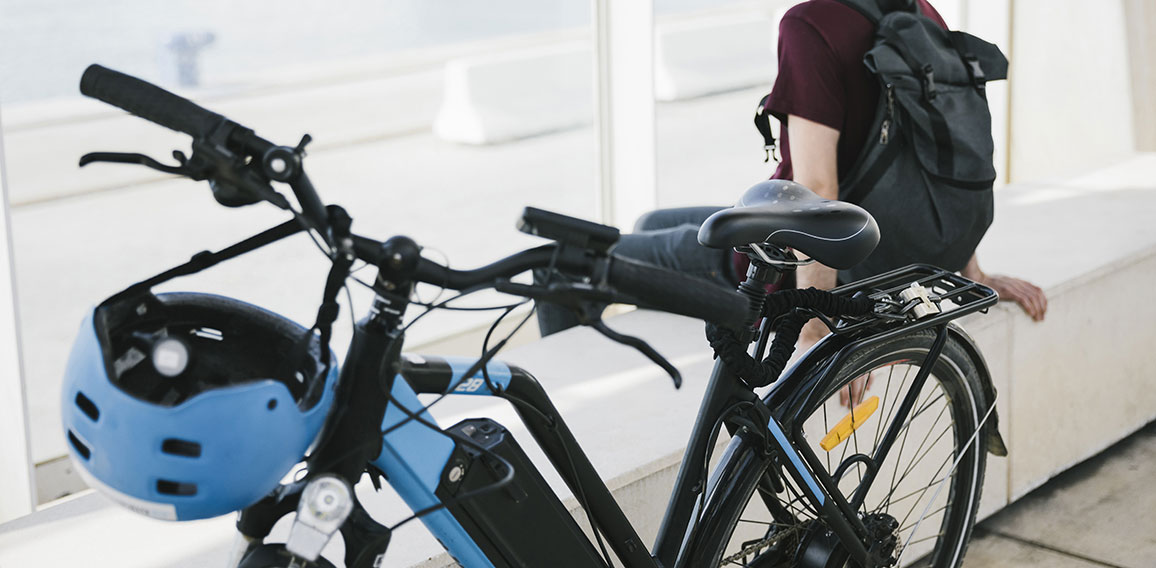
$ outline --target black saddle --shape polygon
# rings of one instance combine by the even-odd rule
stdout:
[[[880,238],[878,227],[870,213],[851,203],[823,199],[802,185],[788,180],[768,180],[755,185],[746,191],[734,207],[716,212],[702,224],[697,238],[703,246],[723,249],[743,245],[767,243],[797,250],[827,266],[838,269],[847,269],[861,262],[873,251]]]

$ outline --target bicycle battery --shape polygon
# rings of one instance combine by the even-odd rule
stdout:
[[[444,471],[436,495],[496,567],[576,567],[605,566],[605,562],[509,432],[497,422],[483,418],[465,420],[447,430],[470,439],[484,450],[459,442]],[[470,497],[470,493],[490,487],[504,479],[508,475],[507,464],[513,468],[513,479],[503,487]]]

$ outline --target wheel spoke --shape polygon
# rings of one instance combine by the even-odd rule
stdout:
[[[922,489],[922,493],[919,500],[912,504],[912,506],[904,517],[900,522],[901,525],[905,523],[910,516],[914,511],[916,506],[922,501],[922,495],[935,486],[938,486],[942,480],[940,479],[939,475],[943,468],[942,465],[932,477],[935,482],[928,485]],[[952,462],[954,455],[949,455],[947,460],[944,464],[945,466],[948,462]],[[947,478],[951,478],[950,474]]]
[[[953,430],[952,425],[948,425],[936,438],[928,448],[917,458],[911,462],[899,481],[901,483],[913,472],[915,468],[936,446],[940,439],[942,439],[944,435]]]
[[[896,478],[898,475],[899,464],[902,460],[902,456],[905,450],[910,430],[910,426],[915,417],[914,415],[908,418],[901,428],[902,438],[898,454],[893,461],[895,461],[890,488],[890,492],[893,493],[897,487],[897,483]],[[924,402],[931,398],[931,394],[934,393],[934,389],[927,394],[927,398]],[[923,407],[923,403],[919,403],[919,407]],[[922,393],[917,393],[917,400],[920,395]],[[930,375],[928,378],[931,379]]]
[[[891,501],[891,497],[899,486],[906,478],[913,469],[910,469],[903,477],[899,479],[891,489],[885,501],[885,506],[890,507],[895,501]],[[944,466],[951,462],[954,456],[953,453],[949,453],[931,477],[934,480],[938,480]],[[921,457],[916,461],[920,461],[926,456],[926,452],[923,457]],[[927,488],[923,488],[915,491],[925,490]],[[952,429],[949,425],[948,430]]]
[[[771,527],[780,527],[785,528],[790,527],[796,525],[791,525],[783,523],[778,523],[774,522],[757,520],[745,519],[739,519],[738,522],[743,523],[754,524],[766,526]]]
[[[825,432],[830,432],[830,428],[828,418],[827,404],[825,402],[822,406],[823,420],[823,428]],[[830,457],[830,452],[824,452],[828,472],[832,470],[831,465]]]
[[[946,533],[939,532],[913,541],[907,544],[909,546],[935,538],[938,538],[944,535]]]
[[[912,365],[906,365],[906,370],[903,377],[900,382],[898,388],[896,388],[894,397],[889,403],[887,418],[881,422],[881,426],[884,425],[890,424],[898,406],[898,402],[902,392],[904,392],[904,386],[906,385],[912,369]],[[876,447],[882,440],[882,436],[886,434],[886,429],[884,428],[880,435],[880,440],[876,443]]]
[[[901,527],[897,532],[902,533],[916,526],[922,519],[935,516],[934,515],[947,509],[948,505],[944,504],[943,506],[935,510],[931,511],[917,519],[911,523]]]
[[[934,474],[931,477],[934,481],[923,487],[914,490],[897,499],[892,499],[890,493],[881,503],[879,507],[871,512],[875,513],[888,510],[892,506],[916,495],[921,495],[937,483],[940,478],[939,476],[945,466],[951,462],[953,456],[949,455],[941,464]]]

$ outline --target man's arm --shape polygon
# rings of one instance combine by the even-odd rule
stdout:
[[[838,200],[837,146],[840,134],[839,130],[793,115],[789,115],[787,125],[791,157],[795,181],[812,190],[821,197],[832,200]],[[837,282],[837,270],[816,262],[796,269],[796,287],[802,289],[813,287],[824,290],[834,288]],[[827,334],[829,330],[819,319],[812,319],[802,328],[794,356],[799,357]],[[840,391],[840,403],[848,407],[861,402],[865,391],[871,384],[870,376],[854,379],[846,388]]]
[[[838,199],[837,149],[840,132],[834,128],[794,115],[789,115],[787,124],[794,181],[803,185],[823,198],[834,200]],[[830,289],[836,286],[837,271],[817,262],[800,268],[796,272],[796,286],[801,289],[812,287],[820,289]],[[802,330],[799,345],[799,353],[808,349],[829,331],[819,320],[812,320]]]

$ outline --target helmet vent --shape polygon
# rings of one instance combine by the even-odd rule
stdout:
[[[196,484],[190,483],[177,482],[168,480],[157,479],[157,491],[162,494],[180,496],[194,496],[197,492],[197,488]]]
[[[90,459],[91,455],[90,449],[70,430],[67,434],[68,439],[74,450],[86,460]]]
[[[191,334],[201,338],[218,341],[222,341],[224,339],[224,335],[220,330],[206,327],[202,327],[191,331]]]
[[[198,458],[201,456],[202,448],[200,443],[174,438],[169,438],[162,441],[162,452],[169,454],[193,458]]]
[[[75,399],[76,404],[86,416],[87,416],[94,422],[99,419],[99,410],[95,404],[87,397],[83,393],[78,392]]]

